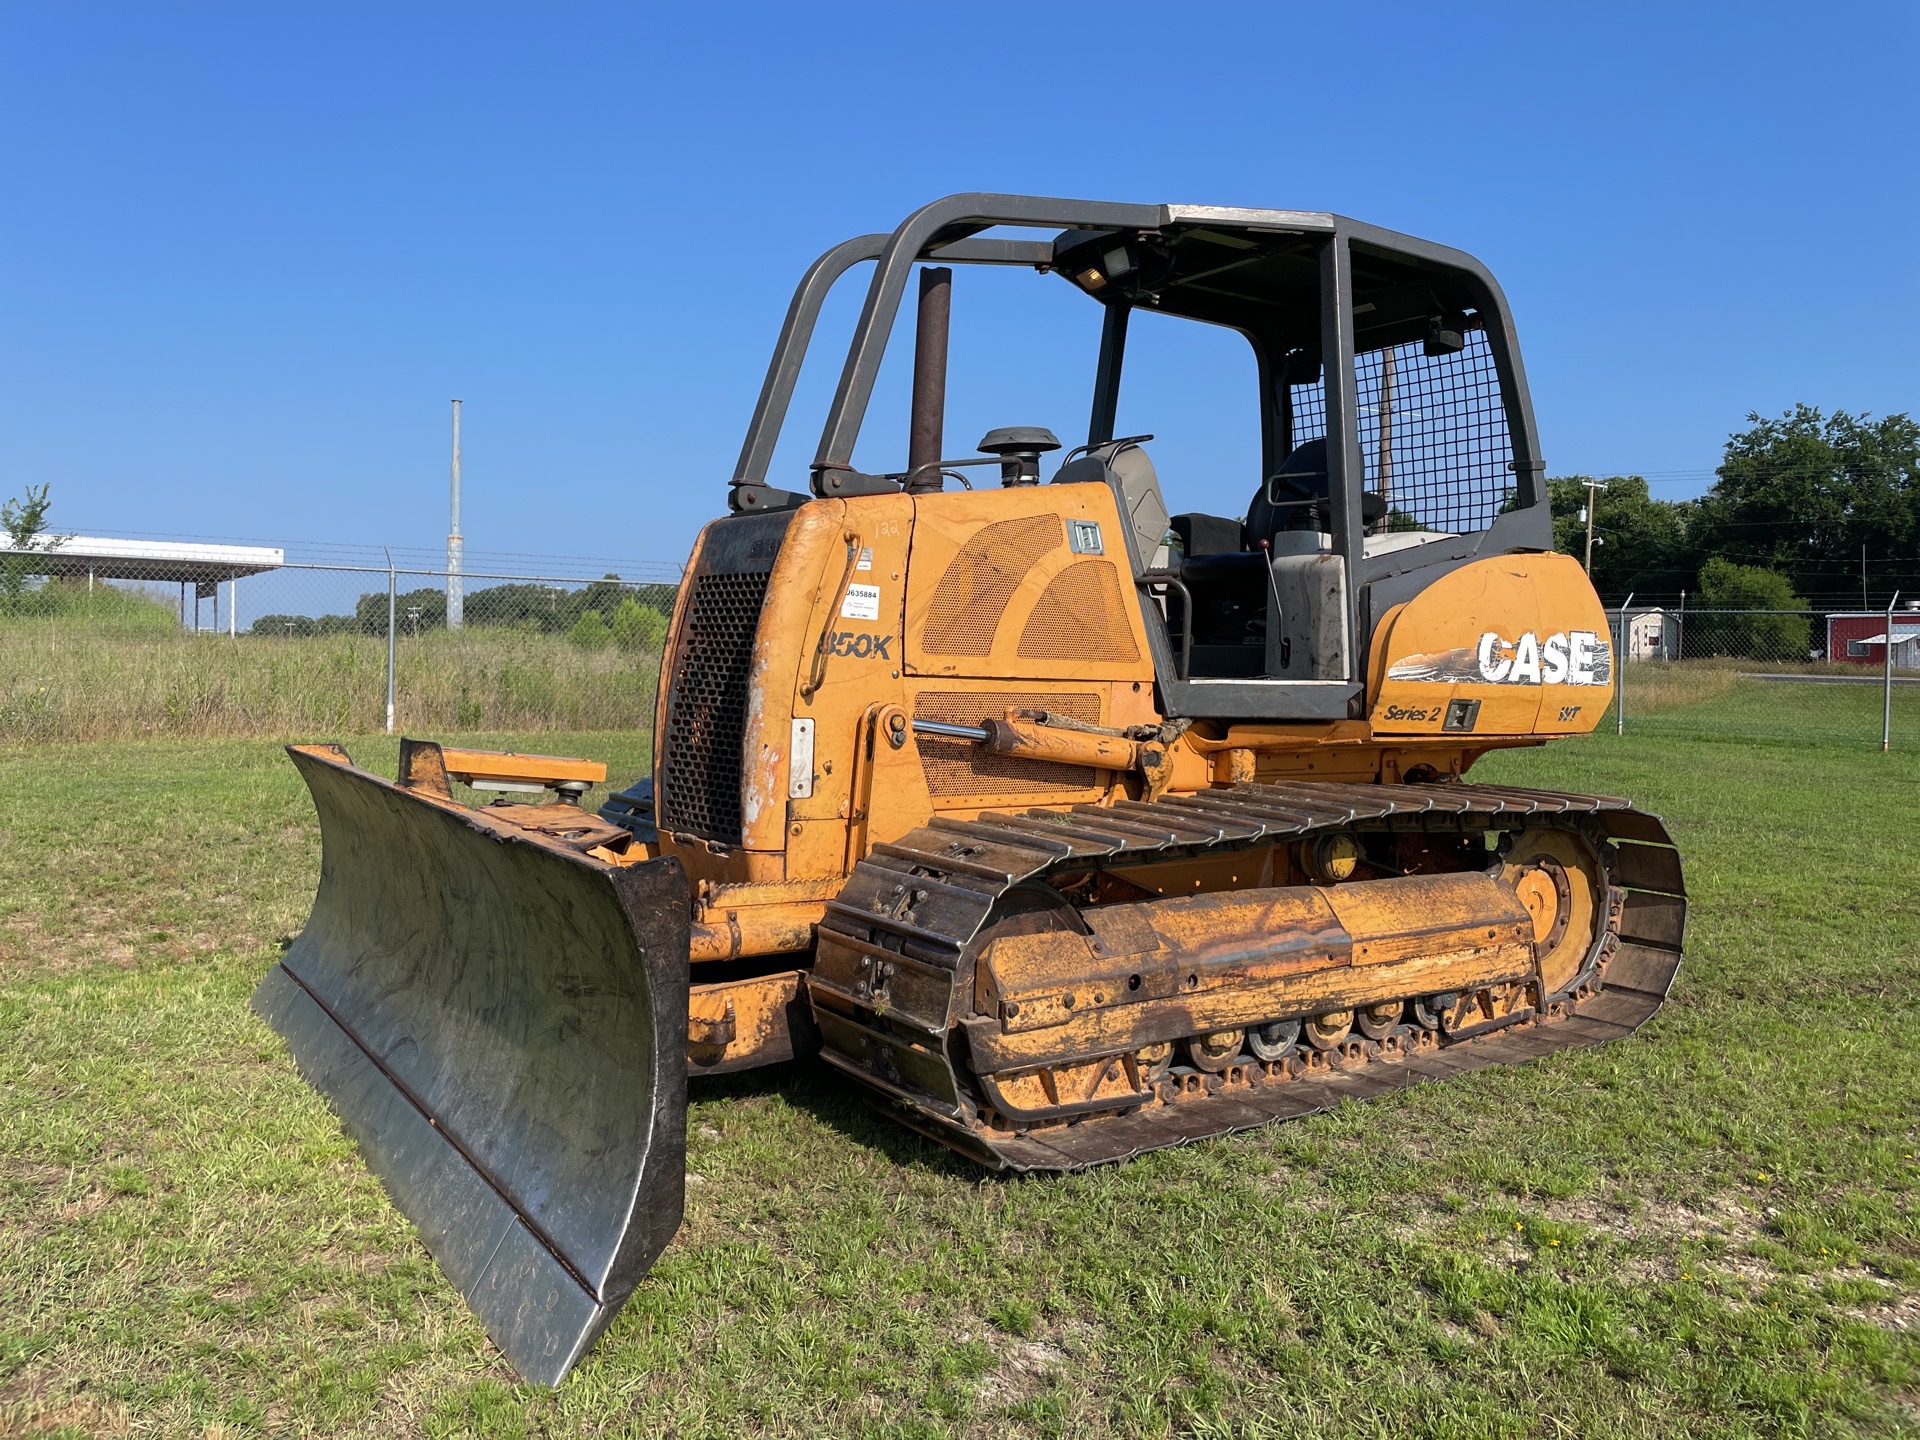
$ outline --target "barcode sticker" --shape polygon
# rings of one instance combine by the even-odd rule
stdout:
[[[879,616],[879,606],[880,592],[877,586],[853,584],[849,585],[840,613],[841,618],[864,620],[877,620]]]

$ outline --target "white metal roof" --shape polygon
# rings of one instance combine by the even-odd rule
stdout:
[[[125,539],[74,535],[58,538],[53,549],[36,548],[24,553],[31,573],[67,576],[93,575],[98,578],[212,583],[280,568],[285,562],[284,548]],[[0,555],[20,555],[7,537],[0,537]]]

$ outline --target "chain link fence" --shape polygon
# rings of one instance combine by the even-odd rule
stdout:
[[[1799,739],[1890,748],[1920,744],[1920,606],[1875,610],[1715,610],[1632,607],[1609,611],[1617,656],[1614,694],[1602,727],[1620,734],[1742,739]]]
[[[0,741],[269,735],[312,739],[385,730],[465,732],[650,728],[660,653],[677,585],[676,566],[639,565],[640,580],[609,573],[449,572],[419,565],[289,563],[256,573],[182,577],[179,564],[113,565],[114,574],[15,575],[0,588]]]
[[[214,563],[96,566],[48,556],[0,558],[0,741],[236,735],[318,738],[384,730],[462,732],[647,728],[678,571],[672,566],[556,564],[542,574],[497,566],[454,575],[432,565],[293,562],[224,576]],[[1815,741],[1905,748],[1920,744],[1920,604],[1879,609],[1744,611],[1632,606],[1608,611],[1620,664],[1602,729],[1624,735]]]

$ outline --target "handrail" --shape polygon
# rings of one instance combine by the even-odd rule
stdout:
[[[1190,678],[1191,654],[1193,646],[1192,617],[1193,606],[1190,590],[1175,570],[1146,570],[1136,577],[1136,586],[1149,587],[1155,584],[1162,584],[1179,591],[1182,601],[1181,647],[1177,677],[1182,683]]]

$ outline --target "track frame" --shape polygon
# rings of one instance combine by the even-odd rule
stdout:
[[[1340,1102],[1624,1037],[1658,1012],[1678,971],[1684,948],[1686,893],[1678,855],[1662,821],[1618,798],[1456,783],[1388,785],[1297,782],[1246,785],[1153,801],[939,819],[871,852],[827,909],[808,986],[825,1058],[910,1126],[998,1170],[1072,1170],[1312,1113]],[[963,1023],[971,1014],[975,945],[1002,900],[1021,887],[1080,872],[1244,851],[1344,831],[1386,830],[1455,837],[1536,827],[1574,828],[1588,838],[1604,870],[1604,917],[1584,965],[1558,992],[1544,995],[1538,982],[1466,994],[1440,1030],[1405,1025],[1375,1040],[1355,1034],[1329,1050],[1305,1047],[1271,1062],[1244,1055],[1215,1071],[1175,1065],[1125,1104],[1105,1103],[1018,1128],[994,1112],[993,1087],[971,1072]]]

